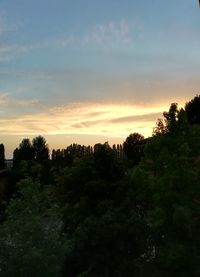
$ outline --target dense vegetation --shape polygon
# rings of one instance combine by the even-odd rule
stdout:
[[[141,135],[136,133],[130,134],[122,145],[97,144],[93,147],[74,144],[62,150],[53,150],[50,158],[49,149],[45,139],[39,135],[31,141],[25,137],[13,154],[13,168],[5,170],[4,147],[0,144],[0,209],[0,276],[29,276],[110,277],[163,277],[167,276],[196,277],[200,276],[200,120],[200,95],[196,97],[186,104],[184,109],[179,109],[176,103],[171,104],[169,111],[163,113],[163,119],[158,119],[151,138],[146,139]]]

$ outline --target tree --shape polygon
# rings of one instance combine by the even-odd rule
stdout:
[[[3,144],[0,144],[0,169],[3,169],[5,166],[5,149]]]
[[[130,134],[126,139],[123,145],[123,149],[126,156],[131,163],[133,165],[134,165],[138,164],[143,154],[143,147],[145,143],[144,142],[144,138],[141,134],[137,133],[132,133],[134,134]]]
[[[200,199],[199,184],[200,172],[199,167],[200,145],[200,129],[195,126],[188,130],[188,134],[183,137],[182,132],[176,133],[176,136],[155,136],[145,148],[145,157],[137,168],[133,171],[133,180],[138,186],[135,192],[141,203],[146,203],[146,222],[150,228],[149,235],[149,243],[150,249],[154,249],[151,259],[146,261],[146,266],[147,272],[145,276],[181,276],[185,277],[190,276],[195,277],[199,276],[200,268],[200,238],[199,240],[200,225],[199,216],[200,218],[199,207]]]
[[[45,138],[41,136],[38,136],[34,138],[32,143],[33,145],[34,152],[34,156],[36,160],[36,161],[41,162],[45,161],[49,159],[49,149],[47,144]]]
[[[10,277],[19,276],[23,277],[28,276],[36,276],[40,277],[47,276],[60,276],[60,274],[63,262],[65,249],[65,245],[60,234],[62,224],[60,211],[56,205],[50,189],[42,189],[39,183],[34,182],[30,179],[25,179],[18,184],[18,191],[16,196],[12,198],[9,205],[7,208],[6,220],[0,225],[0,271],[2,277]]]
[[[137,204],[135,194],[131,188],[131,184],[125,180],[123,176],[113,179],[99,173],[99,169],[104,161],[107,166],[114,161],[110,158],[110,150],[107,145],[99,145],[95,147],[95,151],[98,156],[97,160],[92,156],[88,158],[81,160],[71,168],[66,168],[64,177],[59,175],[60,179],[59,183],[57,187],[62,187],[61,196],[66,204],[64,208],[63,227],[63,233],[71,246],[66,253],[63,271],[63,276],[117,276],[138,277],[142,265],[143,255],[147,251],[148,231],[148,227],[145,222],[143,215]]]
[[[13,167],[17,167],[17,166],[19,163],[19,150],[17,147],[13,152]]]
[[[185,110],[187,115],[188,122],[191,124],[200,124],[200,95],[196,95],[191,101],[187,102],[185,106]]]
[[[28,138],[24,138],[21,142],[18,148],[15,149],[13,153],[13,163],[14,167],[18,166],[21,161],[29,161],[34,160],[34,150],[32,145],[29,139]]]
[[[26,139],[23,139],[19,146],[19,153],[18,151],[19,159],[22,160],[33,160],[34,158],[34,154],[33,145],[32,147],[30,140],[28,138],[24,138]]]
[[[178,108],[178,104],[176,103],[172,103],[170,106],[168,113],[167,111],[163,112],[164,119],[158,119],[156,125],[158,125],[154,128],[153,132],[153,135],[173,134],[177,131],[179,123],[179,116],[180,112]]]
[[[165,127],[164,120],[160,118],[159,118],[156,123],[156,126],[153,130],[153,136],[166,134],[167,132],[166,125]]]
[[[166,128],[168,132],[172,132],[176,129],[177,125],[179,111],[178,108],[178,104],[176,103],[172,103],[170,106],[169,110],[168,112],[164,112],[163,115],[165,119],[163,120],[165,120]]]
[[[49,159],[49,151],[48,146],[45,139],[41,136],[40,136],[33,138],[33,142],[32,145],[29,139],[23,139],[19,146],[19,148],[14,149],[13,157],[14,171],[18,179],[19,180],[26,177],[31,177],[35,179],[39,178],[41,184],[52,184],[53,180],[52,172],[50,164],[51,163]]]
[[[117,180],[122,177],[124,173],[124,169],[122,164],[120,160],[116,155],[113,149],[109,146],[108,141],[103,144],[99,143],[94,145],[94,153],[93,155],[95,164],[95,168],[100,178],[112,181],[113,180]]]

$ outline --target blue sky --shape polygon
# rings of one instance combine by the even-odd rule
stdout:
[[[7,148],[7,155],[11,155],[13,149],[19,142],[21,138],[41,134],[51,139],[51,147],[57,146],[56,141],[63,147],[69,142],[90,143],[106,140],[111,142],[123,140],[130,132],[138,131],[146,136],[150,136],[156,120],[173,101],[183,104],[199,92],[200,82],[199,76],[200,68],[200,11],[197,0],[139,0],[4,0],[0,0],[0,138]]]

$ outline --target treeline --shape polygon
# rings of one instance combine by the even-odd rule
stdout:
[[[103,143],[105,144],[98,143],[93,146],[89,145],[88,146],[77,144],[72,144],[68,146],[64,149],[53,149],[51,153],[50,152],[49,147],[44,137],[40,136],[35,137],[31,142],[29,138],[24,138],[19,145],[13,152],[13,167],[19,166],[21,161],[30,161],[43,162],[51,159],[53,165],[62,166],[72,166],[73,162],[75,158],[81,158],[88,155],[93,155],[96,151],[97,153],[100,148],[104,147],[110,148],[115,156],[121,158],[126,157],[131,165],[137,164],[143,155],[143,150],[145,145],[148,140],[141,135],[137,133],[133,133],[128,136],[123,144],[116,144],[109,146],[108,142]],[[0,169],[4,169],[6,167],[5,160],[5,152],[4,145],[0,143]]]
[[[200,277],[200,241],[199,237],[200,227],[200,95],[196,97],[187,103],[184,108],[179,109],[176,103],[171,104],[169,111],[163,113],[163,119],[158,119],[151,138],[145,140],[142,135],[135,133],[129,135],[123,144],[110,147],[108,143],[97,144],[93,147],[73,144],[62,150],[54,150],[50,153],[46,140],[40,136],[34,138],[32,142],[25,138],[14,152],[14,166],[8,173],[13,175],[9,182],[9,190],[4,189],[8,184],[0,187],[0,272],[0,276],[60,276],[79,277],[83,276],[100,277],[118,276],[135,277],[166,277],[170,276],[193,277]]]

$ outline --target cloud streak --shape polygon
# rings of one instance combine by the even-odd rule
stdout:
[[[3,109],[9,108],[10,109],[14,107],[20,107],[18,108],[25,107],[34,105],[38,105],[38,100],[34,99],[17,99],[13,97],[12,97],[7,93],[0,93],[0,108]]]
[[[64,48],[70,46],[77,45],[82,47],[95,46],[101,46],[105,47],[113,45],[114,46],[123,44],[127,45],[133,42],[133,32],[139,31],[140,27],[138,24],[130,23],[125,20],[124,18],[119,21],[110,21],[106,23],[102,24],[97,24],[81,34],[77,35],[75,34],[71,34],[66,37],[49,39],[45,39],[36,43],[29,44],[29,43],[23,45],[18,43],[0,44],[0,62],[4,62],[9,61],[15,59],[19,55],[30,52],[37,49],[54,48]],[[3,33],[8,32],[16,31],[18,29],[16,25],[9,27],[2,21],[0,16],[0,37]]]
[[[91,31],[86,34],[81,38],[81,42],[83,45],[94,44],[99,44],[103,45],[107,44],[120,43],[126,44],[132,41],[131,30],[128,22],[124,19],[120,20],[122,21],[117,22],[111,21],[107,23],[98,25],[93,27]]]
[[[17,30],[19,26],[19,23],[12,24],[8,23],[7,19],[5,14],[1,12],[0,17],[0,35],[1,37],[6,34]]]
[[[152,132],[152,129],[155,125],[157,118],[161,116],[162,112],[165,108],[163,106],[155,107],[146,106],[146,107],[132,105],[88,103],[83,104],[79,103],[72,103],[67,105],[58,107],[46,108],[42,111],[18,116],[10,118],[0,118],[0,133],[6,135],[36,135],[40,133],[48,135],[78,134],[83,135],[95,135],[111,137],[124,137],[133,132],[138,132],[143,134],[146,136],[150,136]],[[2,104],[0,100],[0,106],[6,105],[2,97]],[[26,100],[22,101],[18,103],[25,106]],[[32,103],[35,104],[34,100]]]

